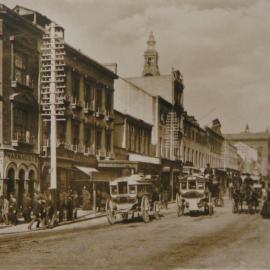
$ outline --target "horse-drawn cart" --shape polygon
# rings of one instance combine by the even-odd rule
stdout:
[[[157,192],[153,183],[145,178],[145,176],[136,174],[130,176],[118,178],[111,182],[110,183],[110,199],[108,199],[106,203],[106,207],[107,219],[110,224],[113,224],[118,221],[128,220],[130,218],[141,217],[145,223],[149,222],[151,216],[156,217],[154,218],[159,219],[160,215],[160,206],[159,197]]]
[[[207,186],[208,180],[204,176],[197,174],[191,175],[179,179],[179,192],[176,197],[177,211],[178,217],[185,213],[202,212],[205,214],[212,215],[214,211],[213,205],[212,203],[211,194],[208,189],[208,184]]]

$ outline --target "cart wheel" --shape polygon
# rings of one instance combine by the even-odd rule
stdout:
[[[150,220],[149,212],[150,206],[148,198],[145,196],[142,197],[141,205],[141,209],[143,221],[146,223],[148,223]]]
[[[160,207],[159,202],[155,201],[157,202],[154,202],[154,215],[156,219],[160,219]]]
[[[214,212],[213,206],[211,204],[209,207],[209,216],[212,216]]]
[[[113,225],[116,221],[116,217],[114,209],[113,201],[110,199],[108,199],[106,203],[106,209],[107,219],[110,225]]]

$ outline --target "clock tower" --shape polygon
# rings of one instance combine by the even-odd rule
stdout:
[[[144,53],[144,65],[143,76],[159,76],[160,74],[158,64],[158,52],[157,52],[155,47],[156,43],[153,33],[151,31],[147,42],[147,49]]]

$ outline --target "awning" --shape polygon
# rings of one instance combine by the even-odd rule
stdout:
[[[98,172],[100,172],[96,169],[91,167],[78,166],[75,166],[76,168],[87,175],[89,175],[90,177],[91,173]]]

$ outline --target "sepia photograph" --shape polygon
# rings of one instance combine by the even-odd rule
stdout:
[[[270,97],[270,29],[269,24],[270,0],[0,0],[0,269],[46,270],[53,269],[156,270],[205,269],[270,269],[269,253],[270,247]]]

